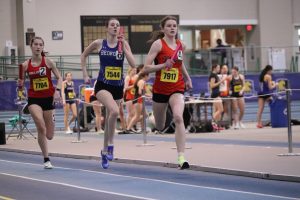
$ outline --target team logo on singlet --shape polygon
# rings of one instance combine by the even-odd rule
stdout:
[[[39,75],[42,76],[46,76],[46,67],[40,67],[39,71]]]
[[[177,59],[181,61],[183,60],[183,54],[182,50],[179,50],[177,54]]]
[[[123,58],[123,53],[122,53],[117,50],[116,53],[116,60],[122,60]]]

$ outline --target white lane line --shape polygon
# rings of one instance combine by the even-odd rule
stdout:
[[[273,195],[260,193],[251,192],[236,190],[226,189],[224,188],[210,187],[198,185],[194,185],[182,183],[178,183],[174,182],[161,180],[157,179],[145,178],[132,176],[115,174],[104,172],[100,172],[88,170],[71,168],[59,167],[55,166],[54,170],[56,169],[60,169],[78,171],[90,173],[107,175],[108,176],[122,177],[125,178],[141,180],[150,181],[175,185],[185,186],[189,187],[205,189],[221,191],[228,192],[246,194],[258,196],[267,197],[272,197],[284,199],[295,200],[299,200],[299,198],[288,197],[284,196]],[[0,161],[4,162],[22,164],[43,167],[42,165],[33,163],[27,163],[14,161],[4,160],[0,159]]]
[[[2,196],[1,196],[0,194],[0,200],[16,200],[8,197]]]
[[[10,176],[13,177],[18,178],[35,181],[44,183],[48,183],[60,185],[74,188],[79,189],[85,190],[102,193],[115,195],[119,196],[132,198],[146,200],[155,200],[157,199],[143,197],[139,196],[131,195],[120,193],[113,192],[102,190],[95,189],[91,188],[74,185],[65,183],[58,182],[46,180],[33,178],[29,177],[16,175],[14,174],[4,173],[0,173],[0,175]],[[6,199],[9,200],[11,199]]]

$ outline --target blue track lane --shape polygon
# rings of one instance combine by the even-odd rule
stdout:
[[[296,183],[249,178],[190,171],[182,171],[174,169],[113,163],[111,167],[107,170],[101,169],[98,161],[61,158],[51,158],[52,162],[56,168],[52,170],[44,170],[41,164],[42,158],[39,156],[5,152],[0,152],[0,196],[5,196],[14,199],[112,199],[189,199],[205,200],[216,199],[267,199],[300,199],[300,184]]]

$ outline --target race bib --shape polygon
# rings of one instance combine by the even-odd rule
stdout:
[[[234,92],[236,93],[241,91],[242,89],[242,85],[235,85],[234,88]]]
[[[122,75],[121,72],[121,67],[118,67],[108,66],[106,67],[105,68],[105,79],[108,80],[121,80]]]
[[[33,90],[36,91],[40,91],[49,89],[49,82],[47,77],[43,77],[45,78],[37,78],[33,79]]]
[[[130,94],[134,95],[135,93],[135,88],[132,88],[129,90]]]
[[[75,93],[73,92],[68,92],[68,98],[70,99],[74,99],[75,97]]]
[[[168,70],[164,69],[161,70],[161,74],[160,81],[165,82],[175,83],[179,80],[178,79],[179,72],[177,68],[172,68]]]

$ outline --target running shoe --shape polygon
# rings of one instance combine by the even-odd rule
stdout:
[[[260,123],[255,126],[258,128],[263,128],[263,125]]]
[[[113,154],[114,148],[114,146],[113,145],[109,145],[107,149],[107,155],[106,156],[109,161],[112,161],[114,158]]]
[[[162,134],[160,131],[156,130],[155,129],[154,134]]]
[[[107,169],[109,166],[109,162],[107,156],[107,154],[104,154],[101,150],[101,158],[102,160],[101,165],[103,169]]]
[[[50,161],[46,161],[48,162],[44,162],[44,169],[53,169],[53,167]]]
[[[241,122],[239,122],[239,124],[240,128],[245,129],[247,127]]]
[[[235,131],[236,130],[240,128],[239,124],[237,122],[234,126]]]
[[[135,134],[136,132],[132,129],[126,129],[125,132],[124,130],[122,134]]]
[[[186,169],[188,169],[190,167],[188,162],[185,160],[184,156],[179,156],[178,159],[178,166],[181,170]]]
[[[69,127],[65,133],[66,134],[72,134],[73,132]]]
[[[219,128],[217,124],[213,123],[212,124],[213,130],[215,131],[219,131]]]

